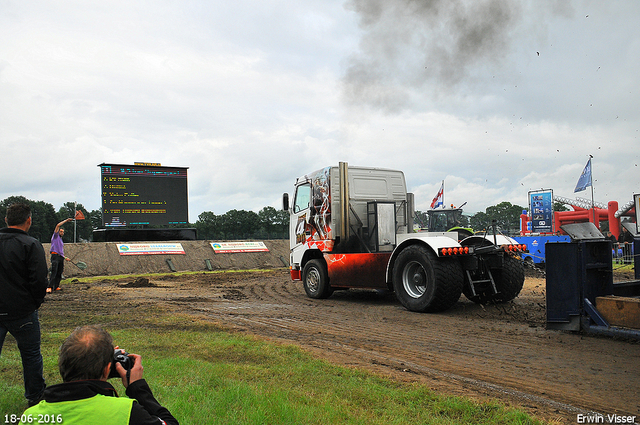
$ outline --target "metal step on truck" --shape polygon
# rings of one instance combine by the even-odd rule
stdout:
[[[462,293],[475,303],[506,302],[518,297],[524,282],[524,269],[520,254],[526,247],[503,235],[473,235],[458,239],[458,232],[413,232],[414,195],[407,192],[404,174],[400,171],[380,168],[354,167],[342,162],[337,166],[330,166],[298,178],[295,184],[295,191],[291,200],[287,192],[283,196],[283,208],[290,212],[290,272],[293,280],[302,281],[307,295],[312,298],[328,298],[334,291],[355,288],[383,289],[394,291],[401,304],[410,311],[423,312],[437,312],[449,309],[458,301]]]

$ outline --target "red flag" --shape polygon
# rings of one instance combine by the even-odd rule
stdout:
[[[84,220],[85,218],[85,217],[81,210],[76,210],[75,217],[76,220]]]
[[[444,205],[444,181],[443,181],[440,189],[435,197],[432,202],[430,208],[433,209]]]

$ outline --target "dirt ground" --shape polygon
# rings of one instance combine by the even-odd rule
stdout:
[[[640,416],[638,380],[640,376],[640,344],[636,342],[547,330],[545,326],[545,277],[533,275],[527,277],[523,291],[516,300],[505,304],[481,306],[467,301],[464,297],[449,311],[438,314],[420,314],[407,311],[396,300],[394,294],[362,290],[338,291],[325,301],[306,298],[301,282],[291,282],[286,268],[267,271],[203,273],[159,276],[148,281],[143,279],[101,280],[85,284],[81,280],[63,285],[64,290],[48,297],[43,307],[43,315],[49,309],[60,311],[91,305],[134,312],[137,307],[150,304],[216,323],[233,331],[243,332],[278,342],[297,345],[317,356],[345,366],[366,369],[396,380],[423,383],[440,392],[480,399],[498,399],[511,406],[522,408],[537,417],[553,423],[577,423],[577,415],[592,413]]]

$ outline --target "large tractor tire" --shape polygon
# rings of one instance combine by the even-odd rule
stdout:
[[[424,246],[416,245],[405,248],[398,256],[395,262],[393,274],[393,285],[396,296],[403,306],[413,312],[437,312],[447,310],[457,302],[462,292],[463,280],[463,273],[460,263],[455,259],[438,258]]]
[[[328,298],[333,292],[329,283],[328,272],[325,264],[322,260],[314,259],[307,262],[303,269],[303,277],[302,275],[304,289],[308,297],[318,299]]]
[[[507,254],[505,254],[502,268],[492,268],[491,273],[498,293],[494,294],[493,290],[489,284],[484,284],[481,288],[476,287],[476,295],[472,294],[469,283],[465,282],[463,289],[463,294],[471,301],[478,304],[486,304],[491,302],[498,303],[510,301],[514,299],[519,295],[524,283],[524,265],[522,261]],[[484,278],[489,278],[485,275],[479,276],[476,274],[472,274],[473,279]]]
[[[463,289],[463,293],[467,299],[475,303],[484,305],[493,300],[495,296],[492,290],[489,290],[488,285],[485,289],[478,292],[474,295],[471,291],[469,283],[465,282]]]
[[[503,267],[493,272],[495,282],[498,293],[494,298],[494,301],[499,302],[507,302],[516,298],[522,290],[525,278],[524,265],[521,260],[510,255],[505,254]]]

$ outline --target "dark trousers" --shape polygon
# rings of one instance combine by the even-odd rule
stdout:
[[[49,283],[48,287],[52,289],[52,290],[56,290],[59,286],[62,276],[64,269],[64,257],[58,254],[51,254],[51,269]]]
[[[632,247],[632,243],[625,243],[621,246],[623,246],[623,260],[624,264],[630,264],[633,262]]]
[[[43,375],[43,360],[40,349],[41,343],[41,332],[37,310],[27,316],[16,319],[9,319],[0,317],[0,354],[7,333],[9,333],[15,338],[21,356],[23,369],[23,374],[25,389],[25,397],[30,401],[35,402],[41,397],[45,387],[45,381]]]

